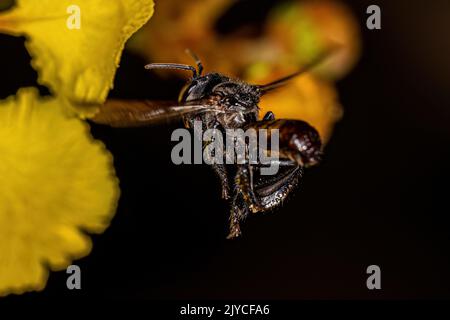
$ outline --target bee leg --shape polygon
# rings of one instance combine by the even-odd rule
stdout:
[[[230,216],[229,233],[227,237],[227,239],[233,239],[238,237],[241,235],[240,222],[239,216],[242,214],[238,211],[242,209],[237,208],[233,208]]]
[[[231,210],[229,220],[230,220],[229,229],[229,233],[226,239],[233,239],[238,237],[241,235],[240,222],[244,220],[248,214],[248,210],[242,203],[242,198],[239,193],[235,193],[233,200],[231,204]]]
[[[207,158],[211,164],[211,166],[214,171],[220,180],[221,184],[222,195],[222,199],[227,200],[230,198],[229,193],[230,193],[229,188],[228,174],[226,168],[225,164],[213,163],[213,154],[206,153],[203,157],[208,157]],[[203,152],[205,149],[209,144],[213,142],[213,140],[208,140],[210,141],[204,141],[203,144]]]
[[[222,195],[222,199],[227,200],[230,198],[230,194],[229,196],[230,191],[228,178],[228,174],[225,165],[221,164],[215,164],[211,165],[216,174],[219,178],[221,183]]]
[[[235,182],[237,187],[237,191],[241,194],[244,201],[247,205],[251,212],[255,213],[264,210],[254,192],[253,175],[253,167],[250,165],[239,165],[238,168],[235,179]]]
[[[286,160],[285,170],[277,175],[275,176],[267,176],[260,180],[254,187],[256,196],[257,196],[265,211],[274,209],[282,204],[293,190],[295,190],[301,180],[303,173],[303,168],[293,162],[290,166]]]
[[[275,116],[273,112],[272,111],[269,111],[264,115],[263,119],[264,121],[271,120],[275,120]]]

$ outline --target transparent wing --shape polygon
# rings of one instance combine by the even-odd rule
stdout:
[[[108,125],[115,127],[134,127],[150,125],[158,123],[171,121],[179,119],[185,115],[204,112],[214,110],[214,102],[210,99],[199,100],[185,103],[181,105],[175,102],[169,101],[137,100],[120,100],[112,99],[106,101],[100,108],[99,112],[90,120],[96,123]]]

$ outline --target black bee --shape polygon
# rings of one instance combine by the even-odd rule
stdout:
[[[260,129],[279,129],[279,147],[278,164],[280,169],[276,175],[266,176],[261,174],[262,164],[247,162],[233,166],[233,170],[223,164],[213,164],[212,167],[220,179],[222,188],[222,198],[231,201],[230,224],[228,238],[234,238],[240,235],[240,222],[246,218],[249,213],[266,212],[279,206],[297,185],[303,173],[304,168],[319,163],[321,156],[321,140],[317,131],[305,121],[276,119],[272,112],[267,112],[260,121],[258,103],[264,94],[284,84],[289,80],[299,75],[324,58],[320,57],[305,68],[291,75],[265,85],[252,85],[226,76],[219,73],[208,73],[202,76],[203,68],[202,63],[195,54],[191,54],[196,61],[197,68],[189,65],[157,63],[147,65],[145,69],[176,69],[192,71],[193,77],[181,91],[178,102],[141,100],[137,101],[123,100],[108,100],[92,120],[97,123],[118,127],[126,127],[150,125],[165,119],[182,118],[187,128],[192,128],[194,121],[201,121],[204,129],[217,129],[223,132],[227,129],[241,128],[245,130],[249,128]]]

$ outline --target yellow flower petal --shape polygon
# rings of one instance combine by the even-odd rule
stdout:
[[[119,191],[112,164],[112,158],[101,143],[93,141],[89,134],[87,125],[83,121],[66,116],[58,98],[39,99],[36,89],[21,89],[16,96],[0,102],[0,295],[43,289],[48,275],[47,265],[53,270],[59,270],[68,266],[73,259],[87,255],[91,248],[90,238],[82,231],[99,233],[104,231],[115,212]]]
[[[39,82],[50,87],[55,94],[66,97],[73,102],[88,104],[103,103],[112,85],[115,72],[126,40],[153,15],[153,0],[18,0],[16,7],[9,11],[0,15],[0,31],[16,35],[28,35],[26,45],[33,59],[32,66],[39,71]],[[81,22],[77,30],[77,21]]]
[[[330,138],[334,125],[342,116],[343,112],[341,106],[338,101],[337,93],[334,87],[328,82],[319,80],[310,74],[305,74],[293,80],[291,84],[282,87],[264,96],[260,104],[261,110],[261,115],[263,115],[268,111],[274,112],[276,118],[295,119],[306,121],[318,130],[323,142],[326,143]]]

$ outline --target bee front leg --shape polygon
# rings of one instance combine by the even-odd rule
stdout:
[[[211,166],[214,171],[219,178],[221,183],[222,195],[222,199],[227,200],[230,198],[230,190],[229,185],[228,174],[225,165],[221,164],[213,164]]]
[[[213,159],[214,155],[207,152],[208,153],[204,153],[204,157],[206,157],[212,168],[220,180],[222,193],[222,199],[227,200],[230,198],[229,182],[228,177],[228,173],[225,165],[223,164],[218,163],[214,163]],[[214,141],[215,140],[208,140],[210,141],[205,141],[203,144],[203,151],[205,151],[205,149],[208,145]]]
[[[240,222],[244,220],[248,216],[248,211],[246,207],[242,203],[242,199],[241,194],[235,193],[231,206],[230,214],[229,221],[230,219],[229,228],[229,233],[226,239],[233,239],[238,237],[241,235]]]

